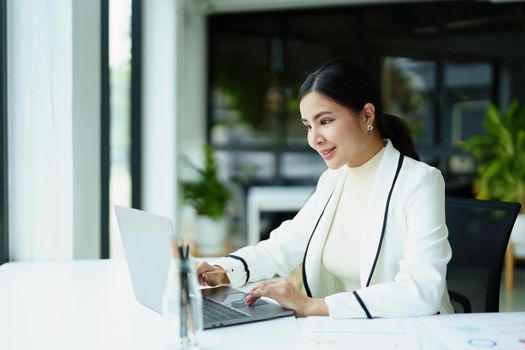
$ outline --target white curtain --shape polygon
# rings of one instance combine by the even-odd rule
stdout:
[[[27,260],[72,259],[73,236],[72,231],[73,215],[72,102],[72,26],[71,19],[72,5],[70,0],[9,0],[8,5],[8,94],[9,177],[10,259],[15,260]]]

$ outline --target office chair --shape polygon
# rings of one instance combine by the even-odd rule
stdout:
[[[464,198],[445,198],[446,221],[449,232],[449,240],[452,250],[452,257],[447,268],[447,285],[452,304],[457,313],[484,312],[499,312],[499,297],[503,262],[510,234],[520,208],[520,204],[508,202],[486,201]]]

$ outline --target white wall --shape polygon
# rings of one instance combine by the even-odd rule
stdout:
[[[175,223],[178,233],[182,228],[181,211],[176,182],[183,174],[183,156],[194,160],[202,157],[206,128],[206,55],[205,18],[199,7],[194,6],[199,3],[191,0],[148,0],[143,3],[143,114],[143,206],[145,210],[175,218]]]
[[[74,238],[73,247],[73,254],[76,259],[98,258],[100,249],[100,190],[101,186],[100,177],[100,75],[100,1],[86,0],[73,0],[72,24],[72,77],[73,127],[72,131],[73,139],[73,214],[74,218],[73,227]]]
[[[176,139],[176,47],[177,1],[165,0],[150,0],[143,2],[143,54],[142,59],[143,69],[142,84],[143,98],[142,105],[143,127],[142,172],[143,184],[142,189],[143,209],[172,218],[175,216],[176,208]]]
[[[99,104],[98,100],[99,78],[99,1],[85,0],[7,0],[8,29],[8,92],[9,174],[9,224],[10,260],[49,260],[98,257],[99,220],[98,215],[99,167]]]

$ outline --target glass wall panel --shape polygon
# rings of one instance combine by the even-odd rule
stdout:
[[[284,178],[299,179],[308,179],[315,183],[318,178],[327,167],[322,158],[315,152],[304,153],[286,152],[282,154],[282,173]]]
[[[219,167],[219,172],[222,177],[235,180],[241,184],[248,184],[255,180],[272,179],[275,175],[275,158],[272,152],[243,151],[217,151],[216,155]]]
[[[300,120],[298,93],[300,86],[309,73],[313,72],[325,61],[341,56],[357,57],[356,52],[358,46],[356,42],[357,34],[356,29],[359,25],[359,16],[344,10],[342,13],[335,14],[312,13],[289,16],[286,20],[287,35],[286,40],[286,86],[289,93],[286,106],[285,142],[290,145],[302,145],[307,147],[305,128]]]
[[[516,40],[493,40],[497,38],[521,38],[524,34],[518,18],[523,12],[523,6],[496,6],[478,3],[450,2],[443,3],[347,6],[320,9],[213,15],[208,23],[210,79],[209,141],[220,150],[237,155],[241,148],[274,157],[274,178],[268,177],[266,185],[303,184],[309,173],[316,173],[317,164],[324,167],[321,159],[316,164],[306,141],[306,132],[300,121],[298,90],[305,77],[328,59],[345,56],[360,62],[382,86],[385,103],[385,112],[400,116],[406,120],[413,132],[416,145],[422,159],[437,167],[448,177],[449,156],[463,153],[457,141],[482,131],[481,124],[487,102],[500,94],[505,83],[500,69],[502,61],[516,72],[524,52],[515,45]],[[519,97],[519,79],[512,78],[513,85],[506,89]],[[452,168],[460,169],[462,165],[456,162]],[[485,49],[486,43],[492,43],[490,51]]]
[[[285,124],[286,130],[286,143],[292,145],[302,145],[307,146],[306,135],[306,130],[301,120],[299,108],[298,91],[307,74],[314,71],[320,63],[327,59],[329,55],[327,48],[320,43],[308,41],[301,38],[296,38],[292,37],[287,40],[287,63],[288,71],[287,87],[288,97],[286,107],[286,120]]]
[[[445,129],[450,131],[444,133],[446,143],[456,146],[458,141],[466,140],[473,135],[485,133],[482,124],[484,118],[487,105],[491,99],[492,83],[492,65],[488,63],[480,63],[474,62],[462,63],[446,62],[444,68],[444,99],[443,108]]]
[[[434,111],[436,91],[436,63],[431,61],[424,61],[398,57],[385,57],[383,65],[382,83],[382,88],[384,100],[384,111],[402,118],[407,122],[413,134],[415,142],[421,144],[430,144],[434,142]]]
[[[211,46],[211,52],[214,58],[210,63],[211,74],[210,99],[210,122],[211,142],[216,145],[233,144],[269,144],[275,140],[278,115],[282,112],[284,100],[278,74],[276,72],[277,67],[272,68],[271,54],[280,48],[272,43],[271,37],[245,34],[240,32],[235,34],[221,33],[214,34]]]

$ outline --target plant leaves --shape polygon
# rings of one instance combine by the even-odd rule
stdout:
[[[525,205],[525,107],[520,106],[517,100],[513,100],[504,114],[495,104],[489,104],[483,124],[487,132],[487,135],[477,135],[464,142],[463,147],[466,151],[474,155],[479,161],[478,173],[475,181],[476,187],[479,191],[478,197],[482,199],[489,199],[515,201],[520,201],[524,207]]]
[[[185,181],[181,182],[182,193],[184,202],[194,207],[199,215],[207,215],[214,219],[219,219],[224,216],[231,193],[226,184],[219,179],[218,168],[214,155],[212,147],[208,144],[205,149],[205,163],[201,169],[190,162],[190,164],[198,173],[198,179],[194,181]]]

